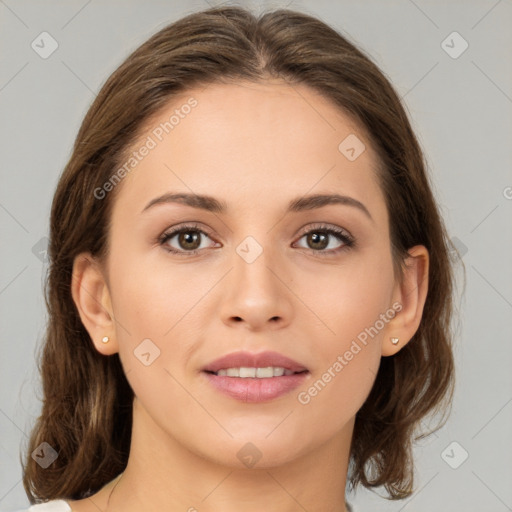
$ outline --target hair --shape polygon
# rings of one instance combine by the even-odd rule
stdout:
[[[59,180],[50,212],[49,267],[44,290],[49,317],[39,364],[44,396],[42,410],[32,430],[23,465],[23,485],[31,503],[53,499],[83,499],[98,491],[125,469],[129,454],[134,394],[124,374],[118,354],[106,357],[98,353],[81,321],[70,291],[74,258],[81,252],[89,252],[102,262],[109,254],[108,236],[115,189],[99,201],[93,192],[107,182],[122,162],[144,126],[177,96],[198,85],[243,81],[259,82],[278,77],[292,84],[304,84],[321,94],[364,129],[379,157],[378,179],[386,200],[394,268],[400,280],[409,248],[422,243],[429,251],[428,292],[419,328],[408,344],[392,357],[383,357],[372,390],[356,416],[350,456],[348,482],[353,489],[360,484],[368,488],[384,486],[390,499],[402,499],[413,493],[413,434],[426,415],[446,411],[451,407],[454,379],[451,321],[453,312],[454,267],[451,255],[454,248],[447,235],[426,170],[427,163],[396,91],[371,58],[338,32],[314,16],[282,8],[257,16],[244,8],[229,5],[193,13],[161,29],[128,56],[103,85],[82,122],[68,162]],[[30,454],[45,441],[59,454],[48,468],[42,468]]]

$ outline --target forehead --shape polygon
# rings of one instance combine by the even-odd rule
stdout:
[[[118,192],[120,205],[127,202],[140,206],[157,195],[171,191],[208,194],[242,206],[252,204],[258,198],[265,203],[280,204],[283,200],[300,195],[329,191],[350,194],[362,202],[375,202],[381,195],[377,178],[377,156],[363,128],[329,100],[316,91],[302,84],[290,84],[277,80],[260,83],[248,82],[213,84],[190,89],[169,101],[168,105],[147,121],[136,143],[131,146],[126,159],[132,159]]]

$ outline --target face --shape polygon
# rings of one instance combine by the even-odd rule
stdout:
[[[260,466],[274,466],[314,451],[329,441],[344,435],[370,391],[381,359],[383,339],[389,338],[395,289],[386,204],[376,176],[377,156],[361,128],[315,91],[301,85],[290,86],[280,82],[213,85],[188,91],[157,115],[132,150],[137,161],[117,187],[109,236],[111,249],[105,269],[112,311],[116,321],[114,334],[123,366],[137,399],[136,411],[170,440],[205,458],[232,466],[243,466],[240,449],[257,450]],[[304,373],[271,377],[249,378],[208,374],[204,369],[218,358],[241,351],[254,355],[270,350],[294,361]],[[194,194],[214,198],[219,204],[204,201],[205,208],[169,200],[169,194]],[[286,367],[282,361],[272,358],[254,362],[221,362],[217,367]],[[346,198],[339,201],[306,201],[311,195],[337,195]]]

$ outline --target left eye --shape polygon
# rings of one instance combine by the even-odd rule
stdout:
[[[197,252],[201,249],[200,244],[200,237],[203,235],[209,238],[207,234],[203,231],[193,227],[184,227],[164,234],[160,240],[161,245],[166,244],[169,251],[175,253],[181,253],[185,252],[189,254]],[[176,248],[167,243],[174,238],[177,237],[179,247]]]
[[[317,228],[309,231],[302,235],[300,239],[305,238],[308,245],[312,246],[312,250],[316,252],[325,252],[329,253],[336,252],[344,247],[344,246],[349,247],[352,245],[352,241],[348,235],[343,232],[331,229],[321,229]],[[338,247],[329,247],[333,238],[338,240]]]

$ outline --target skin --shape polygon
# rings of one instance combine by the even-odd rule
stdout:
[[[69,502],[74,511],[202,511],[292,512],[301,508],[323,512],[345,511],[344,495],[354,419],[372,387],[382,356],[392,356],[410,340],[419,326],[427,292],[428,253],[424,246],[412,247],[402,285],[393,274],[386,204],[375,173],[377,156],[363,130],[325,98],[306,86],[270,81],[263,83],[220,84],[189,90],[159,113],[134,148],[192,96],[199,102],[117,186],[110,233],[111,253],[103,264],[85,253],[75,259],[72,288],[73,298],[97,351],[106,356],[119,353],[127,378],[135,393],[131,450],[126,471],[90,498]],[[303,386],[267,403],[249,404],[222,395],[208,384],[199,370],[214,359],[237,350],[256,352],[273,349],[305,365],[310,372]],[[375,323],[397,300],[403,307],[306,406],[296,396],[318,380],[362,331]],[[227,214],[212,213],[176,203],[159,205],[140,213],[150,200],[170,191],[210,195],[228,204]],[[334,192],[353,197],[365,205],[372,218],[353,206],[337,204],[295,213],[284,213],[289,200],[309,194]],[[161,234],[185,222],[197,222],[207,235],[200,235],[200,253],[189,256],[177,236],[166,243],[185,255],[170,254],[156,240]],[[345,243],[329,234],[329,246],[321,248],[304,235],[317,223],[344,228],[356,239],[356,247],[332,253]],[[367,148],[355,161],[349,161],[337,147],[350,134],[356,134]],[[147,337],[160,349],[160,355],[147,367],[133,354],[136,347]],[[235,251],[247,236],[252,236],[264,252],[250,264]],[[249,441],[262,453],[255,466],[248,469],[236,454]],[[389,337],[398,337],[401,343],[393,346]],[[107,334],[110,343],[100,342]]]

